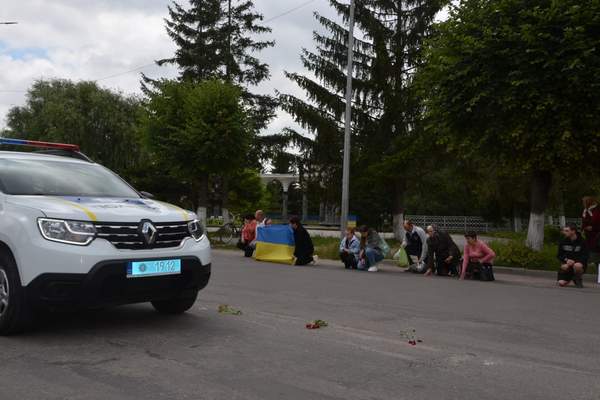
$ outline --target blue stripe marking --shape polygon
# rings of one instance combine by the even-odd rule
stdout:
[[[25,140],[15,139],[4,138],[0,138],[0,144],[15,145],[27,145],[29,141]]]
[[[261,242],[291,246],[295,245],[294,239],[293,232],[290,226],[286,224],[287,225],[272,225],[264,227],[259,227],[257,234],[257,240]]]

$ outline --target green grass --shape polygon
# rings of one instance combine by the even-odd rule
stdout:
[[[501,231],[497,231],[499,232],[490,232],[483,234],[482,232],[482,236],[484,236],[494,238],[508,239],[525,242],[526,238],[526,232]]]
[[[315,236],[311,238],[315,247],[315,252],[320,258],[327,259],[332,259],[337,260],[339,257],[339,249],[340,239],[336,238]],[[386,257],[386,259],[392,259],[393,254],[400,248],[400,242],[396,240],[390,239],[386,239],[386,241],[390,247],[390,253]]]

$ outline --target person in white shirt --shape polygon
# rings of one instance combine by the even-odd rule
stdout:
[[[258,229],[259,227],[263,227],[269,225],[271,225],[271,219],[267,217],[263,210],[257,210],[255,213],[256,224],[255,231],[254,239],[250,244],[248,247],[255,249],[256,247],[256,241],[258,237]]]
[[[427,256],[428,249],[426,232],[420,227],[416,226],[411,220],[404,220],[404,237],[401,245],[406,251],[412,262],[417,265],[423,264]]]

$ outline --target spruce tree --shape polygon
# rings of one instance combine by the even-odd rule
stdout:
[[[419,154],[422,139],[419,134],[420,106],[412,84],[414,70],[420,64],[422,41],[429,35],[435,16],[444,4],[443,0],[357,0],[355,21],[359,37],[355,38],[355,53],[352,101],[352,157],[351,208],[363,216],[374,214],[374,208],[393,211],[395,233],[399,235],[404,205],[403,199],[409,183],[408,176],[416,170],[414,160]],[[322,171],[328,171],[329,178],[325,183],[332,183],[331,201],[338,202],[345,102],[344,97],[347,66],[346,61],[348,30],[344,24],[315,15],[328,34],[315,33],[316,52],[303,51],[301,57],[303,64],[317,79],[312,79],[301,74],[287,73],[288,77],[305,90],[308,102],[290,95],[281,95],[282,107],[291,114],[302,127],[314,134],[316,149],[313,153],[315,165]],[[329,2],[346,23],[349,13],[349,5],[336,0]]]
[[[177,49],[173,57],[156,61],[158,65],[175,64],[181,71],[180,78],[185,81],[198,82],[209,79],[219,79],[238,86],[242,89],[242,98],[249,107],[255,130],[263,129],[273,117],[276,104],[275,99],[271,96],[252,93],[248,88],[257,85],[269,78],[269,67],[254,55],[260,51],[274,45],[274,41],[256,39],[257,36],[271,32],[270,28],[261,25],[262,15],[255,12],[253,0],[191,0],[189,9],[174,1],[168,8],[169,16],[165,21],[167,33],[177,45]],[[146,82],[151,81],[144,76]]]

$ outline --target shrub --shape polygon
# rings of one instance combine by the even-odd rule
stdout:
[[[557,244],[560,240],[561,236],[561,233],[560,228],[553,226],[547,225],[544,229],[544,242],[548,244],[557,245]]]
[[[498,241],[493,241],[488,244],[496,252],[497,256],[495,264],[501,266],[530,269],[536,269],[557,270],[559,266],[558,260],[556,258],[556,245],[546,244],[541,252],[537,252],[527,247],[523,242],[513,241],[502,242]]]

